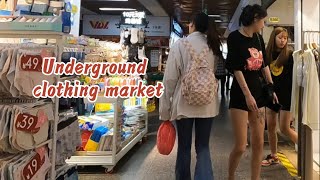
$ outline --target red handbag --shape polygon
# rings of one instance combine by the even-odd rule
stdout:
[[[166,122],[162,122],[158,130],[157,137],[157,148],[160,154],[165,155],[169,155],[171,152],[174,146],[176,137],[176,132],[175,128],[171,122],[169,121],[164,121]]]

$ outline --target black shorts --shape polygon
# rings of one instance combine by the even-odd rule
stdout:
[[[246,111],[250,111],[246,103],[246,102],[245,98],[241,100],[240,99],[236,99],[230,98],[229,110],[230,109],[235,108],[233,109],[238,109]],[[256,102],[259,109],[262,108],[266,107],[266,104],[264,98],[258,98],[260,99],[256,99]]]
[[[244,93],[238,93],[231,90],[230,97],[229,109],[234,108],[234,109],[238,109],[246,111],[250,111],[246,103],[246,100],[244,95],[242,94]],[[261,95],[256,97],[255,98],[258,108],[262,108],[266,106],[267,104],[265,98]]]

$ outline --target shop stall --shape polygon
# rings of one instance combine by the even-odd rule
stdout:
[[[319,13],[320,5],[319,1],[313,0],[307,1],[294,1],[295,9],[295,20],[296,42],[295,46],[297,55],[295,61],[297,74],[295,74],[297,79],[303,80],[302,84],[300,83],[293,97],[297,100],[296,102],[298,107],[294,110],[297,123],[299,136],[298,151],[298,173],[301,178],[307,180],[314,179],[317,175],[312,172],[319,170],[319,130],[320,126],[319,107],[319,60],[320,28],[319,23],[313,23],[315,22],[319,22],[320,15]],[[308,101],[308,97],[312,97],[312,101]]]
[[[146,97],[140,98],[133,97],[127,98],[108,98],[104,97],[106,86],[116,86],[120,87],[130,85],[136,85],[141,81],[146,84],[144,77],[139,75],[123,76],[124,75],[111,76],[106,74],[95,80],[88,76],[81,76],[80,81],[87,85],[97,85],[101,88],[97,101],[93,102],[88,101],[88,99],[84,99],[84,113],[78,117],[79,126],[81,130],[81,138],[82,142],[73,156],[66,161],[69,165],[92,166],[101,166],[105,168],[107,173],[111,173],[114,167],[117,163],[132,147],[145,138],[148,130],[148,120],[147,103],[148,99]],[[96,39],[89,39],[89,45],[85,47],[85,57],[84,62],[98,62],[121,63],[127,62],[138,63],[147,58],[145,54],[145,37],[146,30],[145,29],[148,25],[144,12],[124,12],[120,18],[112,24],[95,20],[96,23],[92,23],[91,16],[83,23],[86,27],[86,23],[89,19],[92,29],[87,29],[87,35],[94,31],[94,34],[110,34],[109,30],[113,30],[111,33],[119,32],[118,36],[120,37],[118,42],[104,41]],[[90,43],[90,40],[97,41]],[[104,28],[109,25],[109,28]]]

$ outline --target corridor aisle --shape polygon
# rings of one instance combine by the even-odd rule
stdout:
[[[146,142],[133,148],[119,163],[115,168],[115,172],[112,174],[104,174],[104,169],[100,167],[85,167],[80,177],[80,180],[174,180],[175,170],[176,151],[177,145],[169,156],[163,156],[158,153],[156,146],[156,131],[160,123],[158,119],[158,114],[150,114],[149,121],[150,134],[149,134]],[[213,124],[213,128],[211,138],[211,154],[213,162],[215,180],[227,180],[228,157],[232,147],[232,133],[230,123],[227,116],[227,110],[226,103],[222,103],[220,116],[217,116]],[[262,169],[262,180],[291,180],[293,179],[282,165],[276,165]],[[248,149],[244,156],[237,172],[238,180],[250,180],[250,151]],[[193,176],[194,173],[195,161],[195,151],[193,145],[192,154],[192,163],[191,167]]]

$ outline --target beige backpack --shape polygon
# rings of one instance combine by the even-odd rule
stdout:
[[[189,105],[205,105],[209,104],[213,102],[216,96],[218,89],[218,82],[215,76],[213,68],[210,68],[207,60],[209,51],[208,47],[203,50],[200,54],[197,54],[190,43],[186,39],[182,40],[182,41],[185,46],[190,53],[192,60],[188,64],[185,74],[182,79],[182,95],[185,99]]]

